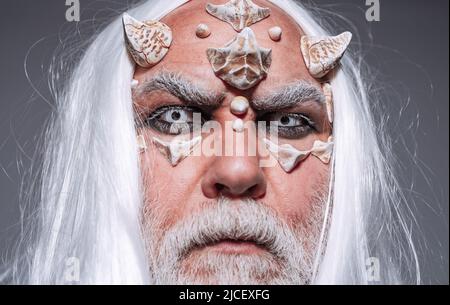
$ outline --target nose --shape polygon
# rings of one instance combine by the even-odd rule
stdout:
[[[216,198],[220,195],[233,198],[240,197],[249,197],[255,199],[262,197],[266,191],[266,181],[257,157],[238,157],[226,156],[224,157],[217,157],[204,176],[202,182],[202,191],[207,198]]]
[[[222,154],[211,157],[210,161],[201,181],[201,187],[205,197],[212,199],[222,196],[233,198],[247,197],[246,198],[258,199],[265,195],[267,186],[265,174],[260,164],[260,160],[257,135],[257,129],[251,124],[245,127],[245,131],[240,131],[236,130],[233,124],[237,118],[228,107],[223,107],[215,112],[215,116],[220,122],[222,127],[218,132],[212,135],[222,143]],[[250,108],[247,112],[239,117],[249,123],[255,121],[255,115]]]

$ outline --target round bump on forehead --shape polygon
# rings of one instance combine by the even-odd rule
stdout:
[[[206,55],[206,49],[222,47],[238,34],[230,25],[208,14],[205,8],[207,3],[220,4],[226,3],[226,0],[197,0],[188,2],[171,12],[161,20],[171,28],[173,33],[173,43],[166,57],[156,66],[148,70],[137,68],[137,77],[149,74],[153,74],[160,70],[178,71],[191,77],[203,85],[216,90],[224,90],[226,86],[214,73]],[[270,8],[271,12],[270,16],[249,27],[254,31],[259,46],[272,49],[272,63],[267,78],[256,87],[257,91],[262,93],[296,80],[306,80],[314,83],[318,83],[309,73],[303,61],[300,46],[300,38],[304,33],[294,20],[279,8],[268,1],[260,0],[253,0],[257,5]],[[280,41],[273,41],[268,34],[268,30],[278,25],[284,31]],[[204,39],[197,37],[196,30],[199,24],[206,24],[211,32],[210,36]]]

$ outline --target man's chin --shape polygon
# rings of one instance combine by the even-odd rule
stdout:
[[[219,284],[228,285],[247,285],[276,284],[282,282],[283,274],[283,264],[262,247],[250,242],[238,242],[224,241],[218,243],[194,250],[180,262],[177,280],[178,284],[200,284],[215,285]]]

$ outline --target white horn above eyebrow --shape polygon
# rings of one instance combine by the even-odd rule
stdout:
[[[132,57],[136,64],[144,68],[149,68],[160,62],[166,55],[172,42],[172,30],[165,24],[158,21],[149,21],[141,22],[133,18],[129,15],[125,13],[122,17],[126,43],[128,51]]]
[[[318,78],[322,78],[338,65],[340,60],[344,54],[352,38],[352,34],[348,31],[336,36],[327,36],[323,37],[307,36],[306,35],[301,38],[301,50],[306,66],[313,77]]]

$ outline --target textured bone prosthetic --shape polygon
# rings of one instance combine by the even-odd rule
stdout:
[[[161,153],[168,159],[172,166],[176,166],[184,159],[191,154],[196,145],[198,145],[201,141],[201,136],[199,136],[187,141],[176,139],[170,142],[166,142],[159,139],[155,137],[153,138],[153,142]]]
[[[265,138],[263,140],[264,143],[269,152],[275,157],[282,168],[285,172],[289,173],[301,162],[307,158],[310,154],[320,159],[323,163],[327,164],[330,162],[331,156],[333,149],[333,138],[330,136],[327,142],[323,142],[319,140],[315,141],[311,150],[306,151],[302,151],[298,150],[290,144],[279,145]]]
[[[230,24],[236,31],[240,32],[246,27],[248,27],[257,22],[264,19],[270,15],[270,9],[260,7],[254,3],[250,0],[232,0],[227,3],[222,5],[207,4],[206,9],[208,13],[217,18],[221,20]]]
[[[351,40],[352,36],[351,32],[345,32],[337,36],[331,37],[321,37],[303,36],[301,39],[301,49],[305,63],[311,75],[316,78],[321,78],[323,77],[336,67],[346,50]]]
[[[253,31],[249,28],[246,28],[223,48],[209,48],[207,51],[207,56],[216,75],[230,85],[241,90],[245,90],[254,86],[266,77],[269,68],[271,64],[271,49],[259,47]]]
[[[311,150],[311,154],[320,159],[323,163],[328,164],[330,161],[333,150],[334,142],[333,143],[333,138],[331,135],[326,143],[319,140],[315,141]]]
[[[295,148],[289,144],[278,145],[267,139],[263,139],[265,145],[269,152],[276,158],[283,170],[289,173],[302,161],[308,157],[311,151],[300,151]]]
[[[333,94],[331,85],[329,83],[325,83],[322,85],[322,89],[324,93],[325,97],[326,108],[328,117],[330,123],[333,123],[334,118],[333,103]]]
[[[166,25],[158,21],[149,21],[141,22],[133,18],[127,14],[123,14],[123,23],[125,34],[127,48],[134,61],[140,66],[144,68],[149,68],[155,65],[163,59],[167,53],[172,42],[172,33],[170,28]]]

